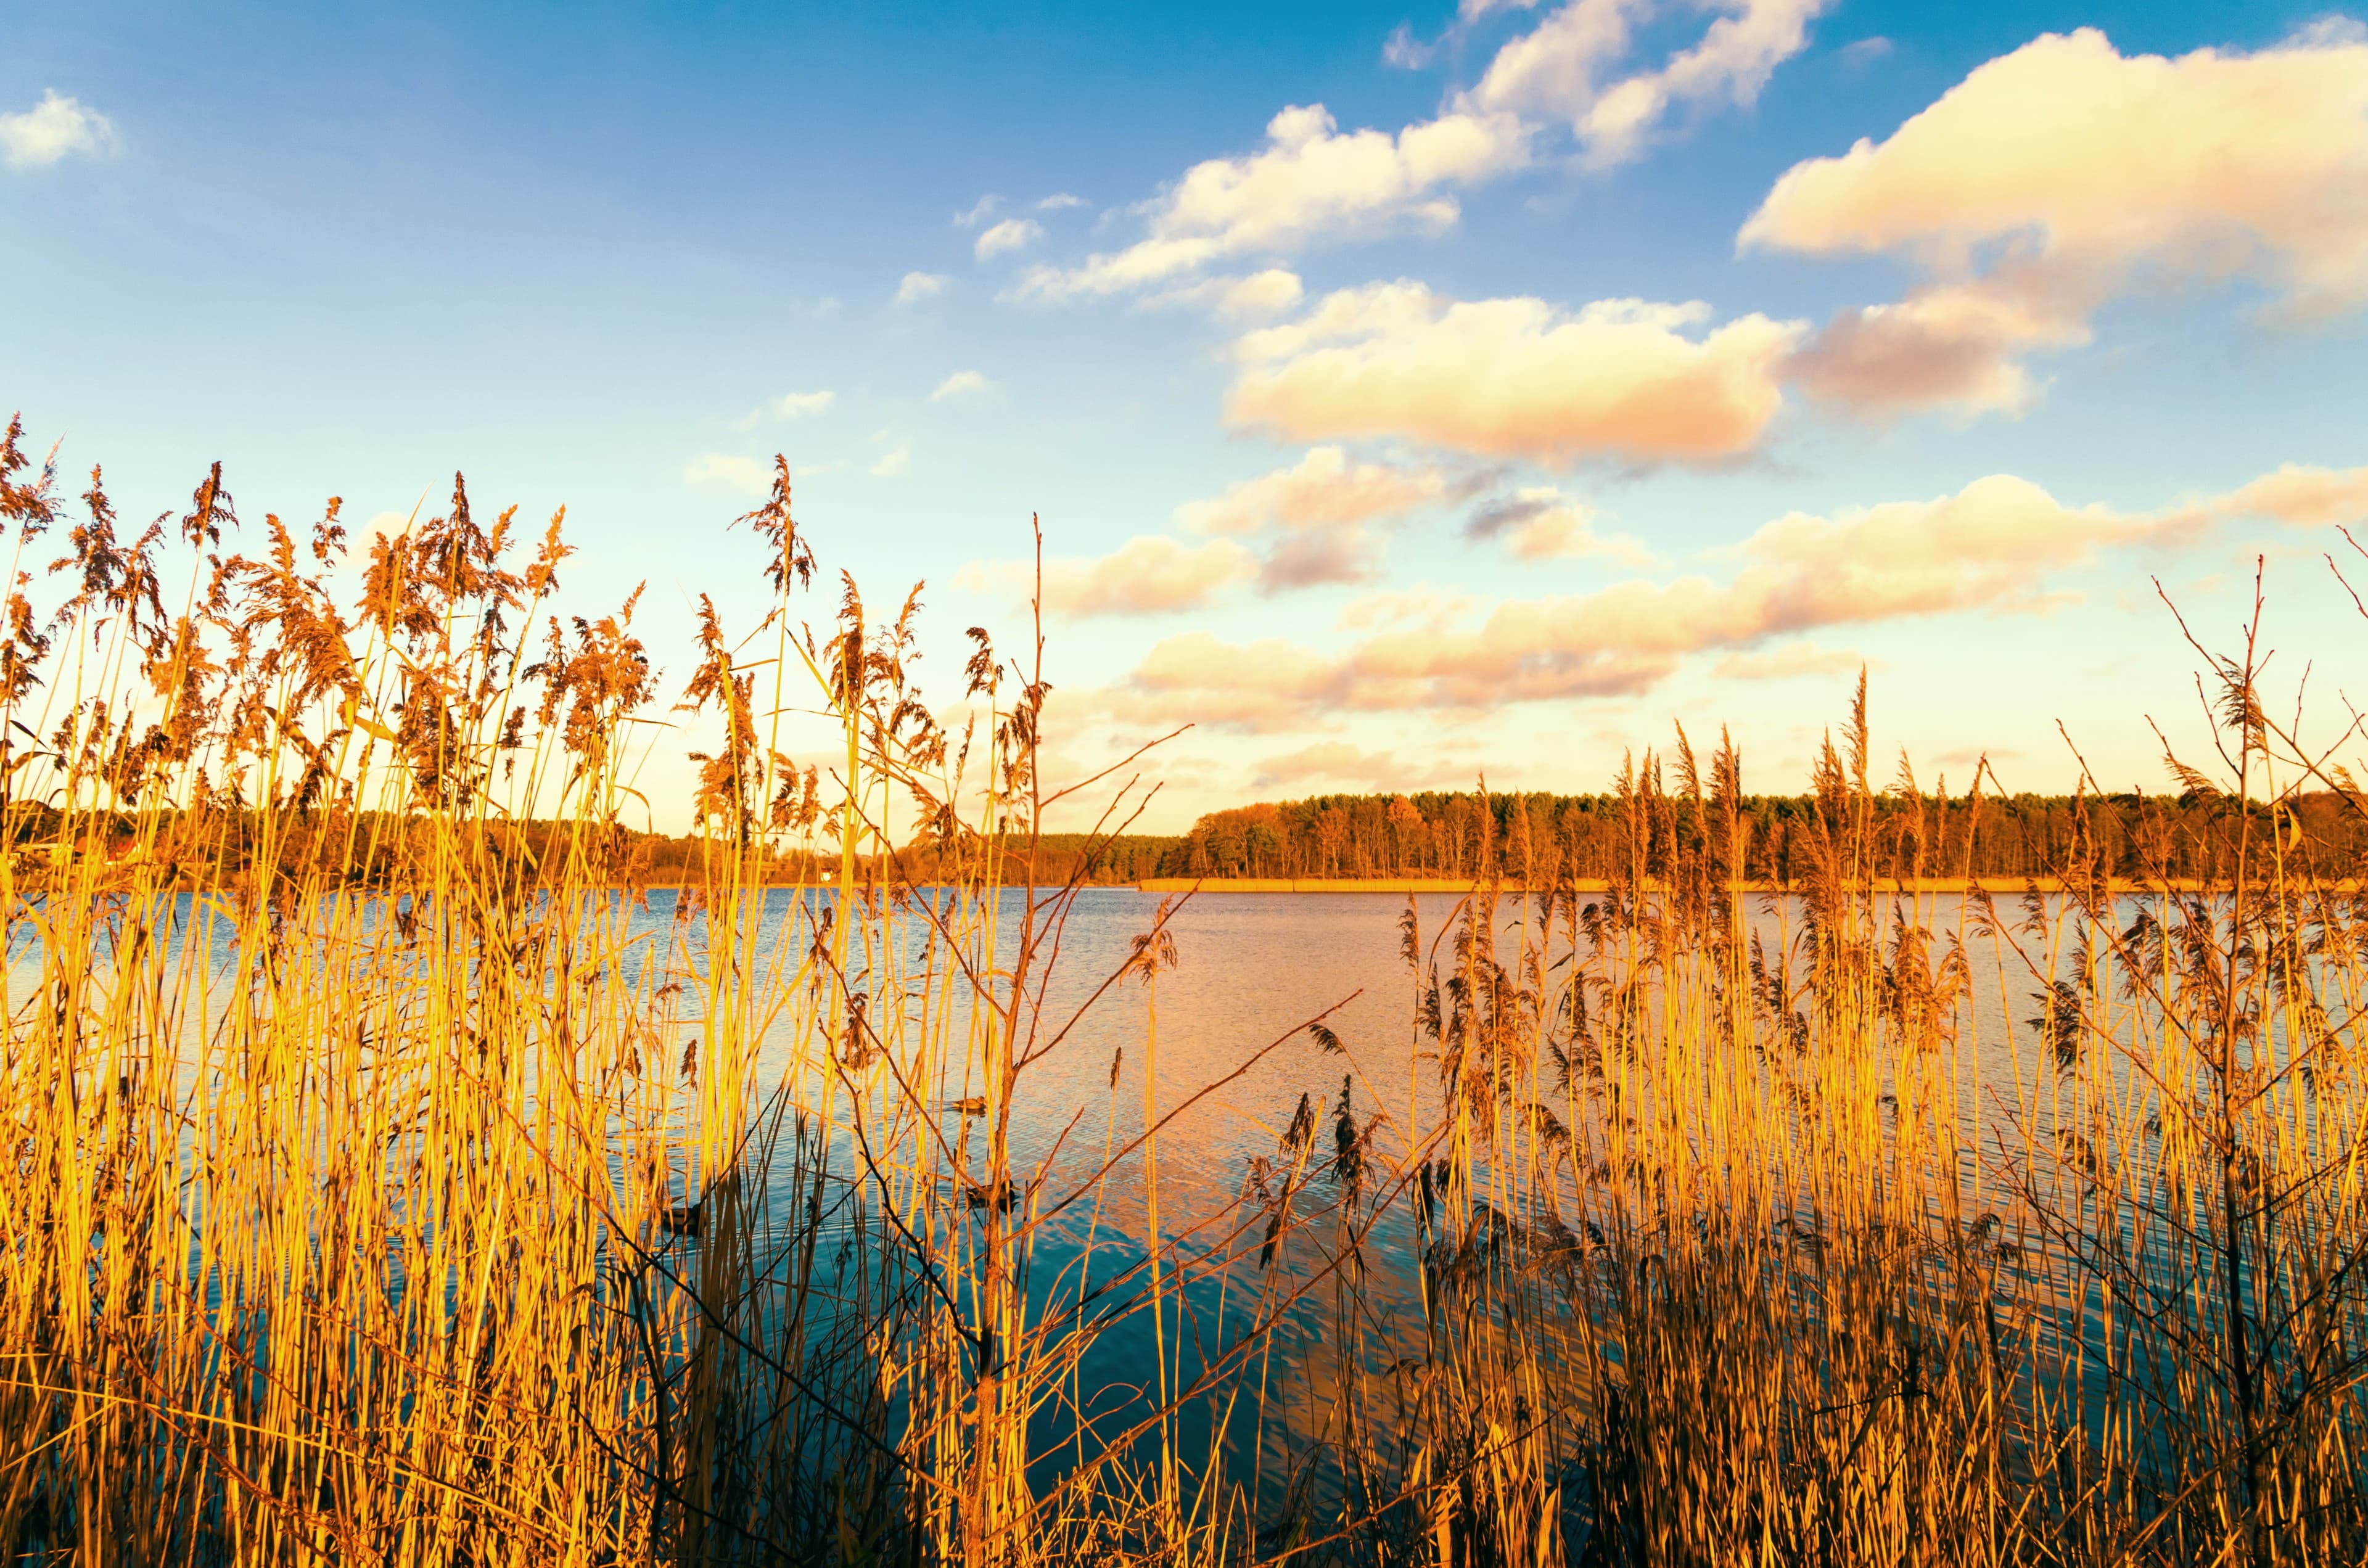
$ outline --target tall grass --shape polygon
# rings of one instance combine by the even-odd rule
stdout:
[[[2277,802],[2352,780],[2265,711],[2252,651],[2211,664],[2220,767],[2181,775],[2239,872],[2223,892],[2116,898],[2076,851],[2061,898],[1877,893],[1878,877],[1947,873],[1875,830],[1864,698],[1818,763],[1811,864],[1782,898],[1739,894],[1751,847],[1736,755],[1650,756],[1621,780],[1624,859],[1606,894],[1577,894],[1563,846],[1520,837],[1476,846],[1486,874],[1443,921],[1407,906],[1406,1035],[1346,1040],[1320,1012],[1189,1096],[1160,1092],[1159,990],[1194,977],[1181,904],[1161,903],[1112,973],[1058,981],[1078,889],[1004,886],[1050,811],[1098,791],[1111,833],[1141,809],[1133,762],[1070,790],[1040,778],[1042,631],[1008,658],[977,630],[955,708],[920,699],[915,594],[883,622],[846,580],[823,614],[784,468],[746,527],[776,603],[736,639],[712,605],[673,702],[632,619],[555,613],[565,545],[476,521],[464,494],[348,562],[335,506],[305,540],[269,517],[246,557],[218,470],[154,528],[120,528],[97,474],[74,506],[12,424],[0,452],[0,501],[18,560],[0,660],[10,968],[0,1172],[0,1544],[44,1562],[439,1563],[1039,1562],[2304,1563],[2368,1557],[2362,1490],[2362,903]],[[1158,1135],[1264,1062],[1321,1066],[1232,1201],[1178,1213]],[[698,876],[653,890],[620,828],[649,814],[634,770],[665,723],[697,733]],[[1083,1048],[1090,1012],[1130,1020],[1101,1110],[1058,1124],[1042,1077]],[[1144,1322],[1154,1360],[1116,1400],[1096,1351]],[[927,844],[929,885],[899,871]]]

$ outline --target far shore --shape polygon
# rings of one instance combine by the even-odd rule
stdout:
[[[1148,879],[1133,884],[1137,892],[1151,892],[1255,893],[1466,893],[1475,885],[1471,879],[1275,879],[1212,877]],[[2018,895],[2034,888],[2044,894],[2066,892],[2065,879],[2052,875],[2033,878],[2018,877],[1872,879],[1873,892],[1891,893],[1965,893],[1977,890],[1995,895]],[[2209,892],[2226,891],[2227,884],[2198,879],[2131,879],[2115,877],[2107,881],[2111,893]],[[1757,880],[1730,883],[1730,892],[1756,893],[1798,892],[1803,885]],[[1611,884],[1603,879],[1575,879],[1562,884],[1580,892],[1604,892]],[[1500,893],[1544,892],[1551,890],[1509,881],[1494,884]],[[2361,890],[2357,878],[2318,884],[2325,891],[2350,892]],[[1643,885],[1649,891],[1661,891],[1663,884],[1649,878]]]

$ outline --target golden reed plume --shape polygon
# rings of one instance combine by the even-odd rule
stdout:
[[[1874,783],[1864,686],[1772,859],[1731,744],[1630,765],[1586,838],[1485,796],[1457,820],[1462,896],[1405,912],[1406,1028],[1360,1039],[1332,1005],[1176,1093],[1175,987],[1242,981],[1193,949],[1190,900],[1160,903],[1100,981],[1053,978],[1093,857],[1142,811],[1136,758],[1070,788],[1042,778],[1043,631],[1011,659],[974,628],[958,707],[932,709],[917,687],[919,589],[883,622],[847,578],[819,626],[786,463],[748,526],[775,602],[738,637],[708,598],[673,706],[632,616],[560,612],[563,534],[478,522],[465,488],[351,560],[336,501],[305,537],[268,515],[252,558],[218,466],[181,511],[126,528],[97,472],[73,501],[13,420],[0,447],[0,513],[15,551],[0,655],[0,892],[10,937],[0,1181],[0,1542],[13,1561],[161,1563],[1058,1562],[2309,1564],[2365,1560],[2368,920],[2353,863],[2310,827],[2362,804],[2335,752],[2268,711],[2258,650],[2208,659],[2215,769],[2180,768],[2180,854],[2220,869],[2203,891],[2116,892],[2083,784],[2044,892],[1886,891],[1973,867],[1987,801]],[[1255,1070],[1299,1093],[1230,1199],[1192,1208],[1175,1131]],[[694,732],[696,852],[661,881],[638,768],[671,724]],[[1036,883],[1047,812],[1107,800],[1064,884]],[[1336,867],[1354,841],[1347,818],[1312,840]],[[1413,808],[1375,820],[1408,843],[1429,821]]]

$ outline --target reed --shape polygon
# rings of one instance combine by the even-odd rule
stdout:
[[[1053,812],[1093,795],[1108,839],[1142,810],[1137,760],[1071,788],[1042,778],[1042,628],[1012,658],[975,629],[956,708],[920,697],[916,590],[882,621],[846,578],[825,613],[785,468],[746,526],[775,602],[737,637],[708,604],[679,692],[665,689],[632,616],[560,611],[561,517],[532,540],[453,499],[348,563],[336,502],[305,537],[267,516],[250,559],[219,469],[154,526],[121,528],[97,474],[73,503],[13,421],[0,445],[0,505],[17,556],[0,656],[0,886],[10,953],[0,1175],[0,1546],[33,1562],[483,1563],[1060,1562],[2311,1563],[2366,1558],[2362,999],[2368,911],[2295,802],[2362,804],[2336,754],[2268,715],[2254,650],[2208,663],[2220,756],[2176,821],[2235,873],[2218,892],[2115,895],[2096,843],[2075,833],[2057,896],[1885,892],[1889,879],[1949,875],[1901,820],[1978,824],[1984,799],[1873,785],[1864,694],[1820,762],[1782,895],[1744,894],[1754,831],[1734,749],[1646,757],[1621,778],[1607,892],[1580,893],[1578,854],[1519,812],[1473,812],[1472,890],[1443,920],[1407,906],[1406,1034],[1346,1040],[1327,1009],[1183,1096],[1157,1089],[1159,989],[1196,978],[1182,901],[1163,903],[1110,974],[1077,979],[1063,956],[1093,845],[1064,886],[1008,885]],[[1314,1065],[1234,1200],[1183,1212],[1158,1185],[1162,1131],[1268,1062]],[[666,723],[695,733],[700,862],[678,890],[650,887],[639,766]],[[1059,1115],[1044,1084],[1104,1014],[1129,1020],[1102,1105]],[[1095,1349],[1134,1335],[1154,1361],[1115,1395]]]

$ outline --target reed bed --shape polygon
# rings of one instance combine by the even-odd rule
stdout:
[[[1043,635],[1010,657],[976,630],[959,703],[933,708],[917,687],[918,589],[883,622],[844,579],[825,614],[785,468],[746,526],[776,603],[737,638],[709,605],[684,678],[666,690],[632,616],[560,613],[561,518],[532,541],[452,502],[349,560],[335,502],[306,537],[267,517],[247,556],[219,469],[153,527],[120,527],[97,475],[74,502],[12,423],[0,448],[0,506],[17,554],[0,662],[9,995],[0,1173],[0,1540],[13,1562],[173,1563],[1044,1562],[2292,1564],[2368,1561],[2362,1175],[2368,907],[2301,828],[2304,792],[2362,804],[2337,756],[2265,713],[2253,650],[2210,660],[2214,772],[2180,768],[2181,823],[2238,870],[2220,892],[2116,895],[2076,840],[2060,896],[1880,892],[1879,879],[1947,876],[1896,824],[1982,806],[1926,794],[1902,767],[1878,835],[1864,696],[1816,768],[1816,816],[1783,895],[1743,894],[1751,829],[1733,748],[1645,758],[1619,781],[1622,859],[1603,893],[1577,892],[1565,847],[1520,833],[1467,846],[1482,873],[1443,920],[1407,905],[1403,1036],[1343,1040],[1326,1011],[1250,1052],[1208,1095],[1281,1051],[1323,1064],[1226,1203],[1163,1199],[1161,1136],[1202,1098],[1159,1096],[1159,996],[1194,964],[1164,902],[1111,973],[1077,980],[1062,966],[1079,888],[1006,887],[1050,812],[1094,795],[1113,835],[1143,803],[1137,762],[1066,789],[1040,778]],[[624,826],[649,818],[635,770],[666,722],[696,733],[701,864],[683,887],[653,890]],[[1101,1108],[1057,1108],[1038,1086],[1099,1013],[1128,1021]],[[1095,1347],[1126,1338],[1153,1358],[1115,1397]],[[1973,976],[2007,975],[1984,1039]]]

